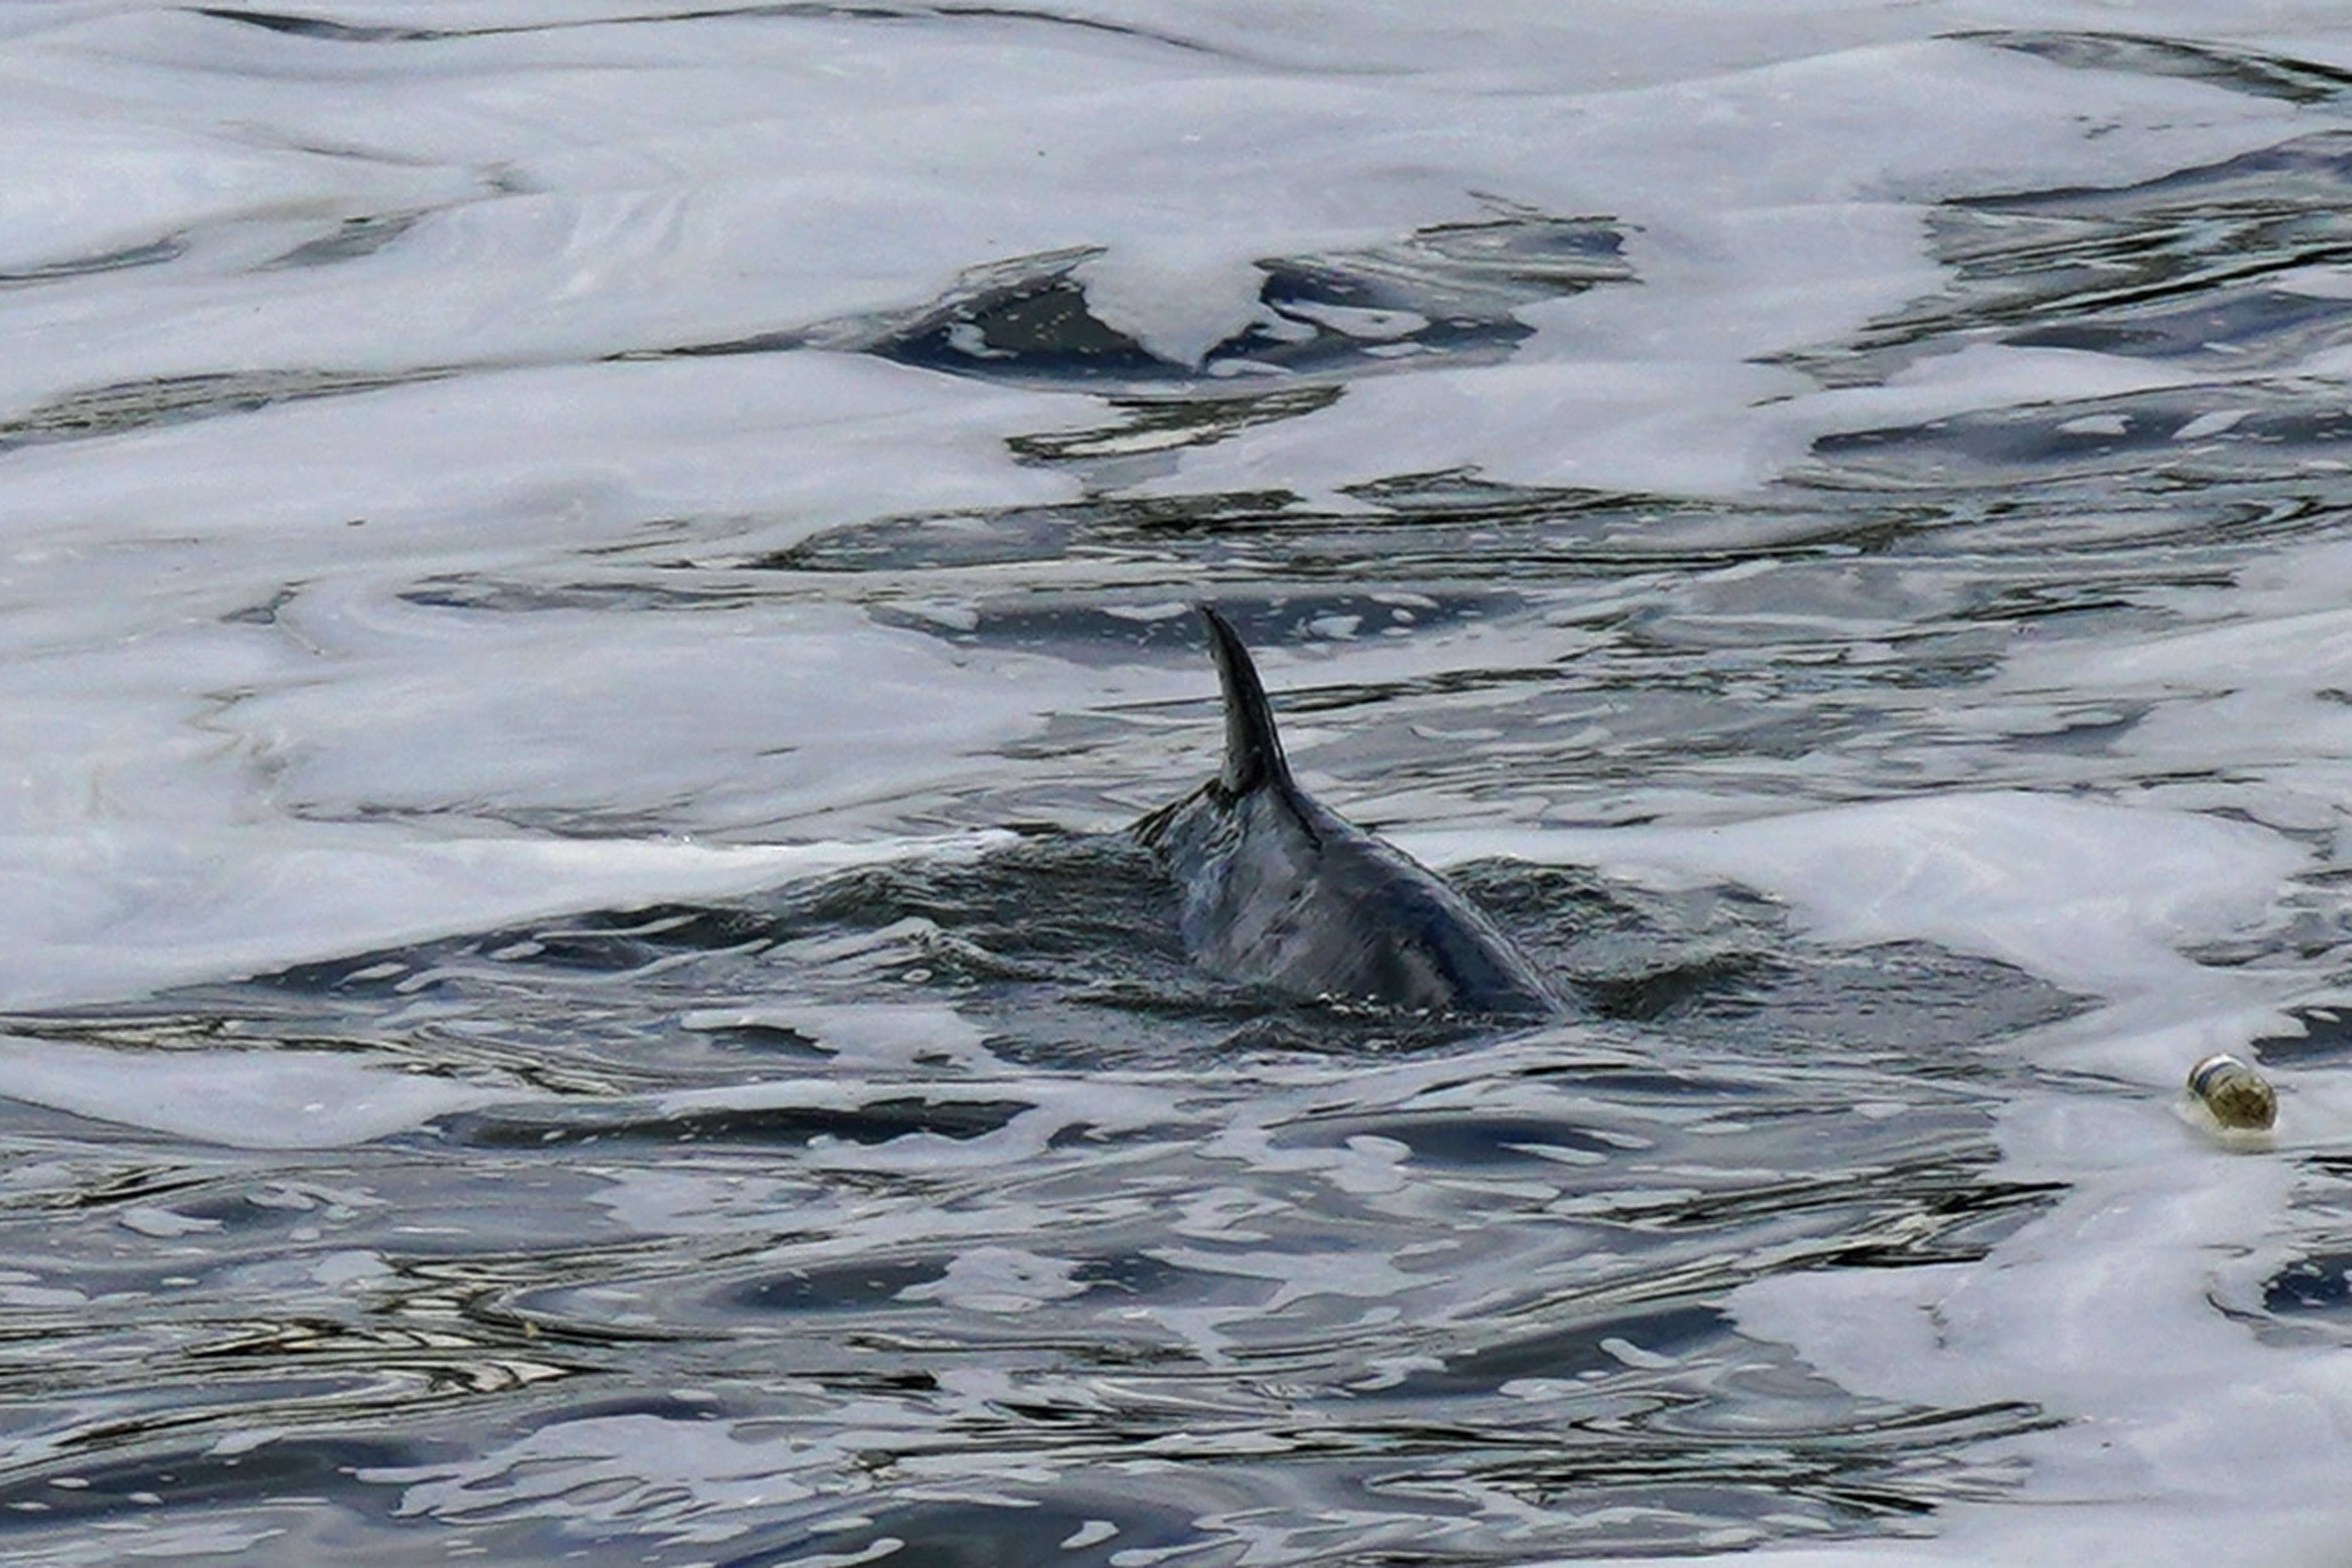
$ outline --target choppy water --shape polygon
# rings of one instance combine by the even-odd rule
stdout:
[[[1741,1552],[1843,1563],[2340,1562],[2352,1411],[2352,930],[2344,916],[2352,726],[2352,32],[2325,5],[1363,6],[446,5],[184,8],[58,2],[0,16],[0,1552],[8,1562],[1487,1564]],[[1192,972],[1155,871],[1118,830],[1213,766],[1213,680],[1185,604],[1212,596],[1259,649],[1301,775],[1329,803],[1445,867],[1580,998],[1580,1016],[1540,1029],[1265,1003]],[[2275,1138],[2227,1145],[2179,1114],[2188,1065],[2224,1047],[2261,1062],[2284,1094]]]

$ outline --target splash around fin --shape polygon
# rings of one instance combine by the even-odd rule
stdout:
[[[1268,699],[1246,647],[1222,614],[1201,605],[1223,690],[1226,750],[1219,773],[1192,794],[1146,816],[1133,831],[1176,883],[1181,899],[1180,927],[1194,962],[1213,975],[1298,999],[1349,1000],[1412,1010],[1544,1016],[1564,1010],[1559,997],[1500,929],[1428,868],[1319,805],[1297,786],[1284,754]]]

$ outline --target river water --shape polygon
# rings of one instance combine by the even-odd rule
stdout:
[[[2321,3],[1312,4],[662,5],[656,0],[269,0],[254,9],[42,1],[0,16],[0,1554],[12,1563],[1508,1564],[1741,1553],[1788,1564],[2342,1563],[2352,1401],[2352,28]],[[1172,931],[1173,894],[1121,830],[1213,769],[1221,736],[1198,600],[1220,603],[1255,647],[1307,787],[1455,878],[1579,1000],[1546,1027],[1273,1003],[1194,973]],[[2284,1106],[2270,1137],[2222,1137],[2186,1112],[2183,1077],[2216,1049],[2259,1063]]]

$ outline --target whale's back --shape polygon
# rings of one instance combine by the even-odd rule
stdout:
[[[1224,695],[1226,752],[1221,772],[1192,795],[1145,818],[1136,830],[1180,887],[1180,929],[1197,963],[1222,978],[1301,997],[1347,998],[1412,1009],[1538,1015],[1559,1010],[1558,997],[1499,928],[1429,869],[1310,799],[1293,782],[1261,683],[1244,647],[1223,617],[1203,605]]]

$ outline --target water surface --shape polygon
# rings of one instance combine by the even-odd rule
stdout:
[[[0,1547],[12,1562],[1494,1564],[1750,1553],[1801,1562],[2330,1562],[2347,1520],[2345,802],[2352,799],[2351,34],[2322,6],[2046,5],[1471,8],[444,4],[288,7],[47,4],[2,23],[0,660]],[[1296,768],[1320,797],[1450,871],[1579,1001],[1544,1027],[1273,1003],[1197,974],[1129,824],[1214,767],[1214,681],[1188,604],[1212,596],[1259,650]],[[2284,1095],[2274,1138],[2226,1145],[2182,1116],[2179,1081],[2211,1049],[2259,1061]]]

